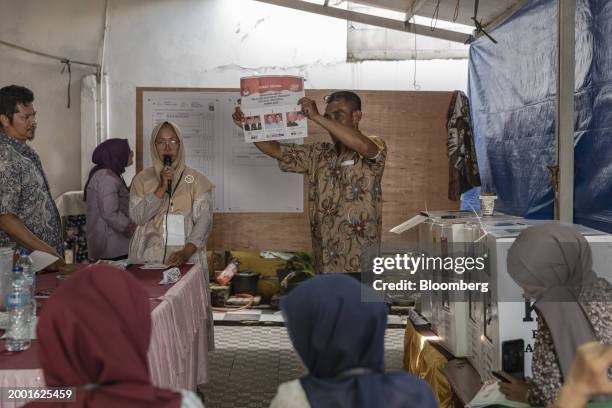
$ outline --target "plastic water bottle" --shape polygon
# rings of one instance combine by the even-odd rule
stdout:
[[[226,286],[237,272],[240,264],[240,261],[236,258],[231,258],[230,262],[229,262],[225,268],[216,279],[217,283],[222,286]]]
[[[32,317],[36,316],[35,284],[36,276],[32,269],[33,262],[30,256],[31,252],[26,249],[21,249],[19,253],[19,257],[15,265],[23,268],[23,277],[29,289],[32,306]]]
[[[5,348],[9,351],[22,351],[28,349],[31,343],[30,336],[30,325],[32,317],[32,309],[29,289],[23,275],[23,269],[19,266],[15,266],[11,274],[11,284],[6,299],[6,305],[9,316],[9,326],[6,335]]]

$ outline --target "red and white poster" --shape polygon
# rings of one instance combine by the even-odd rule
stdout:
[[[304,78],[294,76],[258,76],[241,78],[241,108],[245,116],[244,133],[246,142],[252,142],[303,138],[307,136],[307,119],[297,102],[304,96]]]

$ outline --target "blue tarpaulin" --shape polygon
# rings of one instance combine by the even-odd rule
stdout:
[[[471,45],[469,67],[469,93],[473,118],[474,134],[482,182],[482,190],[497,191],[496,209],[509,214],[531,218],[554,218],[554,205],[551,176],[547,166],[556,165],[555,116],[557,29],[557,0],[532,0],[509,19],[489,33],[499,42],[495,44],[485,37],[481,37]],[[575,164],[574,222],[612,232],[612,0],[577,0],[576,21]]]

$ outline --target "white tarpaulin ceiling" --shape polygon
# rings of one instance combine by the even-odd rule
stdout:
[[[359,12],[351,11],[347,5],[348,1],[338,0],[257,0],[263,2],[305,11],[395,30],[413,32],[418,34],[462,43],[468,41],[471,37],[462,30],[455,30],[451,28],[436,28],[432,30],[430,25],[416,23],[410,24],[414,16],[430,18],[434,21],[452,22],[473,27],[475,26],[473,18],[477,5],[477,19],[485,30],[489,30],[510,16],[524,4],[527,0],[351,0],[350,4],[360,4],[370,6],[370,12]],[[390,11],[394,13],[393,17],[384,14]]]

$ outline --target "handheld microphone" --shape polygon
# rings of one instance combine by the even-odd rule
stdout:
[[[164,155],[163,158],[164,166],[171,166],[172,164],[172,160],[171,156],[167,155]],[[172,181],[171,179],[167,181],[167,191],[170,197],[171,195],[172,197]]]

